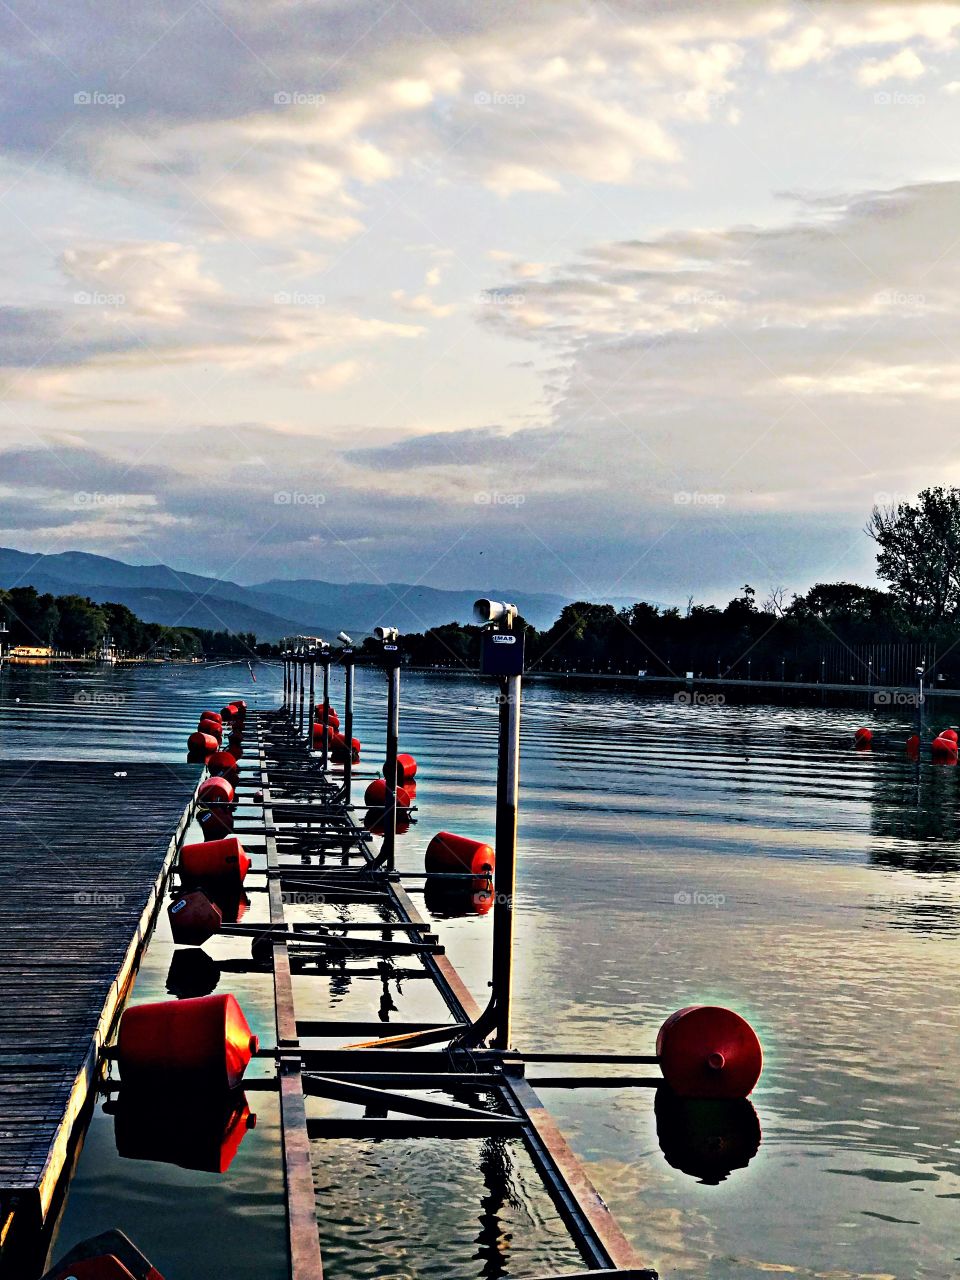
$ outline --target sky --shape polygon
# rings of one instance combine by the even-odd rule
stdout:
[[[684,2],[458,0],[152,0],[151,4],[0,2],[0,545],[35,551],[83,550],[250,582],[279,577],[556,591],[574,598],[723,602],[749,581],[759,593],[838,579],[873,581],[874,548],[862,530],[873,504],[909,498],[928,485],[960,483],[960,315],[960,4]]]

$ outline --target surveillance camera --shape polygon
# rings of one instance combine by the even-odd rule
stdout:
[[[337,637],[338,642],[345,646],[350,646],[354,643],[352,639],[345,631],[341,631]]]
[[[399,637],[398,629],[394,627],[375,627],[374,632],[375,638],[385,643],[396,643]]]
[[[484,624],[499,624],[503,623],[510,626],[518,613],[517,605],[488,599],[480,599],[474,602],[473,612],[475,621]]]

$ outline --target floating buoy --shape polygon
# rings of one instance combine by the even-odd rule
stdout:
[[[239,708],[234,702],[221,708],[220,714],[223,721],[231,721],[239,717],[240,713]]]
[[[915,757],[919,754],[919,750],[921,745],[921,740],[918,734],[912,734],[907,739],[905,745],[905,749],[908,756]]]
[[[206,842],[215,841],[227,836],[232,832],[234,823],[232,810],[228,806],[219,805],[200,810],[197,815],[197,821],[202,831]]]
[[[313,749],[318,750],[323,748],[324,736],[327,739],[328,745],[332,745],[333,739],[338,732],[331,724],[325,727],[319,722],[314,722],[312,727],[313,743]]]
[[[941,735],[934,739],[931,744],[932,759],[940,763],[956,763],[958,758],[958,743],[952,739]]]
[[[188,737],[187,744],[188,752],[206,757],[211,755],[219,748],[219,740],[211,735],[198,731]]]
[[[364,794],[364,803],[370,808],[384,807],[387,802],[387,787],[385,779],[381,778],[373,780],[367,787]],[[411,801],[408,793],[404,787],[398,785],[396,792],[396,805],[409,808]]]
[[[161,1275],[123,1233],[117,1230],[111,1230],[81,1242],[72,1249],[43,1276],[41,1280],[164,1280]]]
[[[339,728],[341,722],[339,716],[332,706],[328,706],[326,713],[326,724],[335,728]],[[315,707],[315,716],[317,721],[323,723],[324,719],[324,703],[317,703]]]
[[[195,890],[175,899],[168,908],[168,917],[174,942],[190,946],[200,946],[211,937],[220,932],[223,921],[222,912],[201,890]]]
[[[428,875],[448,873],[468,873],[478,877],[489,876],[495,866],[495,854],[491,846],[480,841],[446,832],[440,832],[432,838],[425,852],[425,869]]]
[[[330,741],[330,749],[334,762],[344,763],[348,755],[347,740],[343,734],[335,732]],[[357,762],[360,758],[361,743],[359,739],[352,737],[352,762]]]
[[[750,1094],[760,1076],[762,1065],[762,1049],[758,1038],[749,1023],[733,1011],[719,1006],[695,1005],[678,1010],[664,1022],[657,1036],[656,1051],[664,1077],[675,1093],[683,1097],[702,1098],[744,1098]]]
[[[949,728],[942,731],[939,735],[940,738],[952,740],[955,744],[958,743],[958,734],[956,730],[952,728]]]
[[[232,705],[236,707],[241,716],[245,716],[247,709],[247,704],[245,700],[241,698],[233,700]]]
[[[127,1008],[121,1019],[118,1036],[117,1055],[121,1079],[127,1083],[186,1083],[232,1089],[239,1085],[248,1064],[259,1046],[236,999],[229,994],[143,1004]]]
[[[237,836],[227,836],[219,839],[210,839],[183,845],[180,853],[179,868],[183,881],[192,884],[205,884],[209,882],[220,882],[240,888],[251,865],[251,861]]]
[[[215,721],[201,716],[198,722],[197,731],[211,735],[221,741],[223,734],[223,726],[220,720]]]
[[[855,731],[854,740],[856,746],[862,748],[869,747],[872,741],[873,735],[871,730],[862,726]]]
[[[228,750],[219,750],[212,755],[207,763],[208,770],[212,777],[221,776],[226,779],[235,787],[239,779],[239,769],[237,759]]]
[[[215,776],[207,779],[200,784],[198,791],[198,802],[203,806],[232,804],[235,797],[235,788],[225,776]]]
[[[221,713],[210,710],[205,710],[201,712],[200,719],[209,719],[218,723],[222,723],[222,718]]]
[[[401,784],[405,784],[412,781],[416,775],[418,766],[415,758],[409,754],[404,753],[397,756],[397,781]]]

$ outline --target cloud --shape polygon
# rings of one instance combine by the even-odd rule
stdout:
[[[912,49],[905,48],[883,60],[871,60],[862,64],[857,73],[857,80],[861,85],[872,86],[893,79],[899,79],[911,81],[922,77],[926,71],[925,65]]]

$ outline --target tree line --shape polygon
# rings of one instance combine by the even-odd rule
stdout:
[[[176,657],[188,659],[206,657],[247,657],[257,652],[257,641],[254,633],[236,633],[189,627],[173,627],[143,621],[123,604],[97,603],[80,595],[40,593],[30,586],[0,590],[0,618],[9,632],[7,639],[10,646],[50,647],[59,652],[82,656],[95,652],[109,638],[119,655],[129,657]]]

